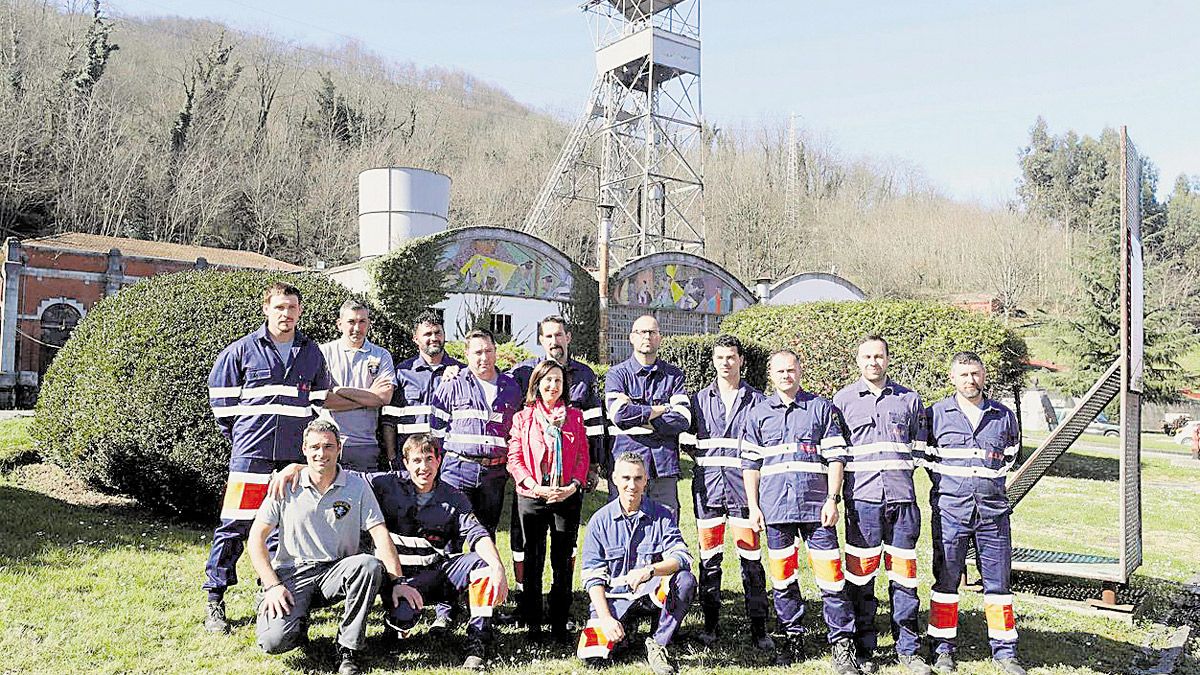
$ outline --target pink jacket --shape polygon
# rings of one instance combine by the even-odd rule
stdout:
[[[542,460],[550,450],[547,446],[541,425],[536,418],[533,406],[524,406],[514,417],[509,437],[507,468],[517,485],[516,490],[521,496],[530,497],[535,496],[521,484],[529,476],[540,484],[542,480],[541,469]],[[563,476],[564,484],[576,479],[581,485],[586,484],[589,465],[589,449],[581,410],[568,406],[562,432]]]

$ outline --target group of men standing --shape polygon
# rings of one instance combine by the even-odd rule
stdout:
[[[720,336],[712,352],[716,381],[689,397],[683,371],[657,357],[662,336],[653,316],[638,317],[629,333],[634,355],[609,369],[601,400],[590,367],[569,357],[570,330],[561,317],[546,317],[537,328],[545,356],[518,364],[510,375],[497,371],[495,343],[484,330],[466,335],[466,364],[445,355],[441,319],[425,312],[412,328],[418,354],[394,367],[388,352],[368,341],[369,311],[355,302],[343,304],[337,321],[343,337],[319,348],[295,329],[300,313],[299,290],[279,283],[264,292],[265,325],[221,352],[210,378],[210,398],[219,426],[233,444],[228,487],[207,570],[208,630],[229,631],[222,600],[248,532],[261,584],[259,644],[272,653],[294,644],[262,617],[297,610],[280,602],[276,588],[319,587],[325,599],[348,598],[339,641],[343,673],[359,672],[365,587],[383,595],[389,630],[405,635],[426,601],[439,602],[433,627],[449,627],[457,593],[469,592],[468,667],[483,666],[493,612],[507,594],[507,578],[493,544],[508,484],[505,465],[509,431],[533,369],[548,357],[569,373],[569,402],[582,410],[589,442],[589,487],[607,474],[609,502],[588,521],[582,552],[583,583],[592,605],[577,648],[581,659],[604,662],[624,640],[634,617],[650,614],[655,629],[645,644],[653,672],[674,673],[667,650],[697,593],[703,613],[703,644],[718,640],[722,557],[727,529],[739,558],[751,642],[781,665],[804,660],[800,552],[804,550],[821,595],[835,672],[843,674],[875,671],[875,579],[882,568],[887,574],[897,661],[913,673],[954,672],[959,583],[972,540],[979,556],[992,657],[1005,673],[1020,673],[1009,581],[1011,546],[1004,475],[1016,460],[1019,434],[1012,411],[983,395],[986,373],[980,357],[968,351],[954,355],[949,368],[955,393],[926,410],[917,394],[888,378],[888,342],[875,334],[856,345],[860,378],[829,400],[800,389],[800,358],[791,349],[774,352],[769,360],[770,397],[743,380],[744,353],[736,337]],[[934,578],[927,632],[934,646],[928,663],[919,653],[916,543],[922,526],[912,476],[920,465],[930,471]],[[692,495],[699,537],[698,580],[679,529],[681,450],[693,458]],[[334,539],[329,527],[369,533],[377,555],[365,571],[342,569],[359,551],[312,543]],[[287,497],[263,503],[271,473],[298,459],[302,443],[307,466]],[[523,538],[516,518],[511,527],[516,590],[521,588]],[[319,450],[336,440],[342,467],[366,473],[329,472]],[[769,636],[766,589],[769,576],[782,643]],[[359,502],[331,501],[332,516],[319,513],[324,491],[355,493]],[[307,489],[311,494],[290,525],[285,504]],[[271,546],[270,528],[281,533],[272,564],[260,569]],[[836,529],[844,507],[846,528],[844,566]],[[766,531],[768,561],[764,569],[759,535]],[[320,411],[337,423],[309,422]],[[297,540],[295,531],[320,534]]]

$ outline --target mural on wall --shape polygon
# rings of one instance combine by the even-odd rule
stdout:
[[[445,250],[441,266],[455,277],[452,287],[452,291],[474,293],[481,292],[560,301],[570,301],[573,279],[566,267],[532,248],[508,241],[490,240],[457,240],[449,243]]]
[[[667,264],[641,270],[618,282],[613,298],[618,304],[630,306],[673,309],[723,315],[747,307],[746,303],[729,284],[716,275],[691,266],[675,264]]]

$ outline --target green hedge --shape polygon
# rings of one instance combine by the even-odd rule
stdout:
[[[888,339],[891,359],[890,373],[895,380],[918,391],[928,404],[953,392],[948,379],[948,361],[955,352],[965,350],[978,352],[988,368],[990,395],[1007,397],[1022,380],[1028,351],[1022,338],[994,318],[948,305],[922,301],[874,300],[861,302],[823,302],[781,306],[756,306],[728,315],[721,324],[721,331],[761,343],[772,349],[792,347],[800,357],[802,387],[828,397],[859,376],[854,360],[856,343],[863,334],[878,333]]]
[[[664,337],[659,353],[660,358],[681,368],[686,375],[686,388],[689,394],[693,394],[716,380],[716,372],[712,362],[712,352],[718,335],[687,335]],[[771,350],[757,341],[742,339],[744,360],[743,377],[754,387],[764,391],[767,384],[767,364]]]
[[[262,324],[261,290],[278,279],[299,287],[304,297],[300,329],[321,343],[337,337],[336,310],[352,293],[323,275],[201,271],[149,277],[98,303],[84,318],[52,364],[40,393],[32,434],[41,455],[102,490],[129,494],[154,509],[191,518],[209,518],[218,512],[231,447],[219,434],[208,406],[207,377],[219,350]],[[404,331],[376,312],[372,340],[390,349],[406,338]]]

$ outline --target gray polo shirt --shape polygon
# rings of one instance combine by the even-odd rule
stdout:
[[[308,564],[336,561],[359,552],[360,533],[385,522],[377,500],[362,474],[345,471],[339,467],[338,473],[328,490],[322,496],[311,482],[307,469],[302,471],[299,486],[291,489],[281,500],[266,498],[257,513],[256,521],[280,527],[279,544],[273,560],[274,569],[301,567]]]
[[[382,377],[395,384],[396,379],[393,359],[387,350],[366,340],[362,348],[356,349],[348,347],[340,339],[320,345],[320,349],[325,358],[329,374],[334,385],[368,390],[376,380]],[[339,427],[347,445],[377,445],[376,432],[381,408],[359,408],[342,412],[324,411],[321,416],[328,415]]]

